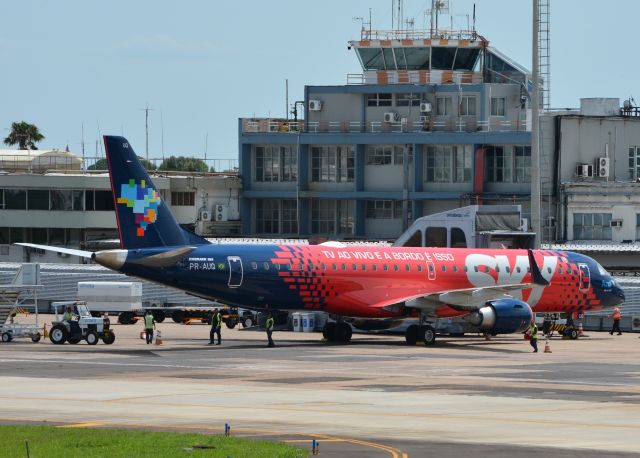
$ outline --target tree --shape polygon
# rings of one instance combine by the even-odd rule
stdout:
[[[205,162],[200,159],[181,156],[179,157],[172,156],[163,161],[158,170],[167,171],[185,171],[206,173],[209,169]]]
[[[38,150],[34,143],[42,141],[45,137],[40,132],[37,126],[21,121],[23,122],[12,122],[10,134],[4,139],[4,143],[10,146],[18,144],[21,150],[29,149]]]

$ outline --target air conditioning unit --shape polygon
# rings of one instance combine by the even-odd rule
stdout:
[[[421,102],[420,105],[420,112],[425,113],[429,113],[432,111],[432,107],[431,103],[427,102]]]
[[[322,109],[322,101],[318,100],[309,100],[308,105],[309,110],[312,111],[321,111]]]
[[[593,177],[593,166],[589,164],[577,164],[576,167],[576,176],[585,178],[586,177]]]
[[[606,178],[609,177],[609,173],[610,159],[607,157],[601,157],[597,159],[597,171],[598,177]]]
[[[219,222],[228,220],[228,206],[219,204],[215,206],[215,221]]]
[[[202,210],[200,214],[200,220],[203,221],[211,221],[211,213],[207,210]]]
[[[385,112],[384,115],[384,122],[390,123],[392,122],[396,122],[398,119],[398,117],[397,113],[393,112]]]
[[[614,227],[619,228],[623,226],[623,220],[619,219],[614,219],[616,220],[611,220],[610,225],[612,227]]]
[[[640,331],[640,316],[632,316],[631,323],[631,327],[632,331]]]

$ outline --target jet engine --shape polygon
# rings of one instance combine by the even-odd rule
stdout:
[[[528,328],[533,318],[533,313],[529,305],[522,301],[515,299],[502,299],[488,302],[484,307],[467,315],[463,319],[483,331],[490,334],[504,334],[522,332]]]

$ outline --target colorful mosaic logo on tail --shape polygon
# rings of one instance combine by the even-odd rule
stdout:
[[[140,185],[135,184],[135,180],[131,179],[128,184],[121,184],[121,196],[117,198],[117,204],[123,204],[132,209],[135,217],[135,222],[138,226],[136,234],[139,237],[144,236],[147,227],[155,222],[157,218],[157,210],[161,203],[161,196],[154,188],[147,188],[145,180],[141,181]]]

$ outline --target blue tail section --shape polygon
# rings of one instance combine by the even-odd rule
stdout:
[[[208,244],[206,240],[181,228],[134,152],[133,148],[124,137],[112,136],[104,136],[105,146],[117,218],[121,244],[122,248],[129,249],[200,244]]]

